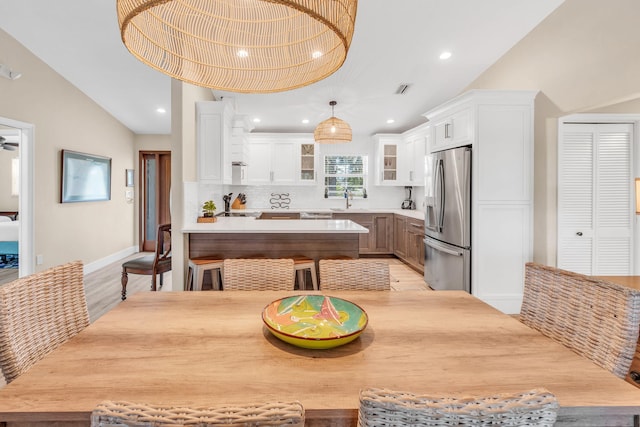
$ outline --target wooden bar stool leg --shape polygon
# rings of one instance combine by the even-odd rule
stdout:
[[[219,290],[219,281],[218,270],[217,268],[213,268],[208,270],[210,272],[212,283],[212,289],[215,290]]]
[[[196,271],[194,274],[196,278],[196,282],[194,285],[194,290],[199,291],[203,290],[202,289],[204,277],[204,269],[199,266],[196,266]]]
[[[185,283],[184,289],[185,291],[189,291],[193,290],[193,282],[192,284],[193,278],[193,267],[191,263],[190,263],[188,267],[188,274],[187,279]]]
[[[318,282],[317,278],[315,262],[314,264],[310,269],[313,290],[318,290]]]
[[[296,272],[300,291],[301,290],[306,290],[306,270],[304,269],[297,269]]]

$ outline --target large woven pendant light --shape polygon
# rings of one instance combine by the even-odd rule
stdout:
[[[352,139],[352,131],[350,125],[345,121],[335,117],[334,108],[337,103],[336,101],[331,101],[330,105],[332,109],[332,117],[319,123],[314,131],[314,138],[316,142],[328,144],[350,142]]]
[[[172,77],[200,86],[228,91],[248,93],[268,93],[298,88],[326,78],[340,68],[345,60],[353,35],[358,0],[116,0],[118,17],[123,43],[132,54],[146,64]]]

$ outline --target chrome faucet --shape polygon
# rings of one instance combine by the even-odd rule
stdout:
[[[352,206],[352,203],[350,203],[350,200],[353,200],[353,195],[351,191],[347,189],[345,192],[346,209],[347,209]]]

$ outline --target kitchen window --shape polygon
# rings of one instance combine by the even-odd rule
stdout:
[[[355,155],[328,155],[324,157],[324,174],[325,198],[344,198],[348,189],[353,197],[357,197],[366,198],[367,174],[367,156]]]

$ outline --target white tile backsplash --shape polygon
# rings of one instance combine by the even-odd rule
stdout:
[[[232,193],[232,202],[239,193],[243,193],[247,195],[246,209],[268,210],[272,208],[271,199],[277,198],[271,194],[287,194],[290,200],[289,209],[319,209],[342,208],[346,205],[344,199],[324,199],[324,190],[321,185],[311,186],[258,186],[214,185],[193,183],[185,183],[185,218],[197,217],[200,212],[200,207],[205,200],[213,200],[216,204],[217,212],[222,212],[224,208],[224,203],[222,198],[224,194]],[[351,209],[374,209],[378,208],[389,209],[399,209],[406,196],[404,187],[369,186],[367,199],[353,198]],[[413,187],[413,199],[416,203],[417,209],[422,209],[422,201],[424,197],[424,189],[420,187]],[[193,190],[191,184],[195,184],[197,188],[197,194]],[[189,191],[187,191],[187,184],[189,184]],[[192,199],[197,196],[197,200]]]

